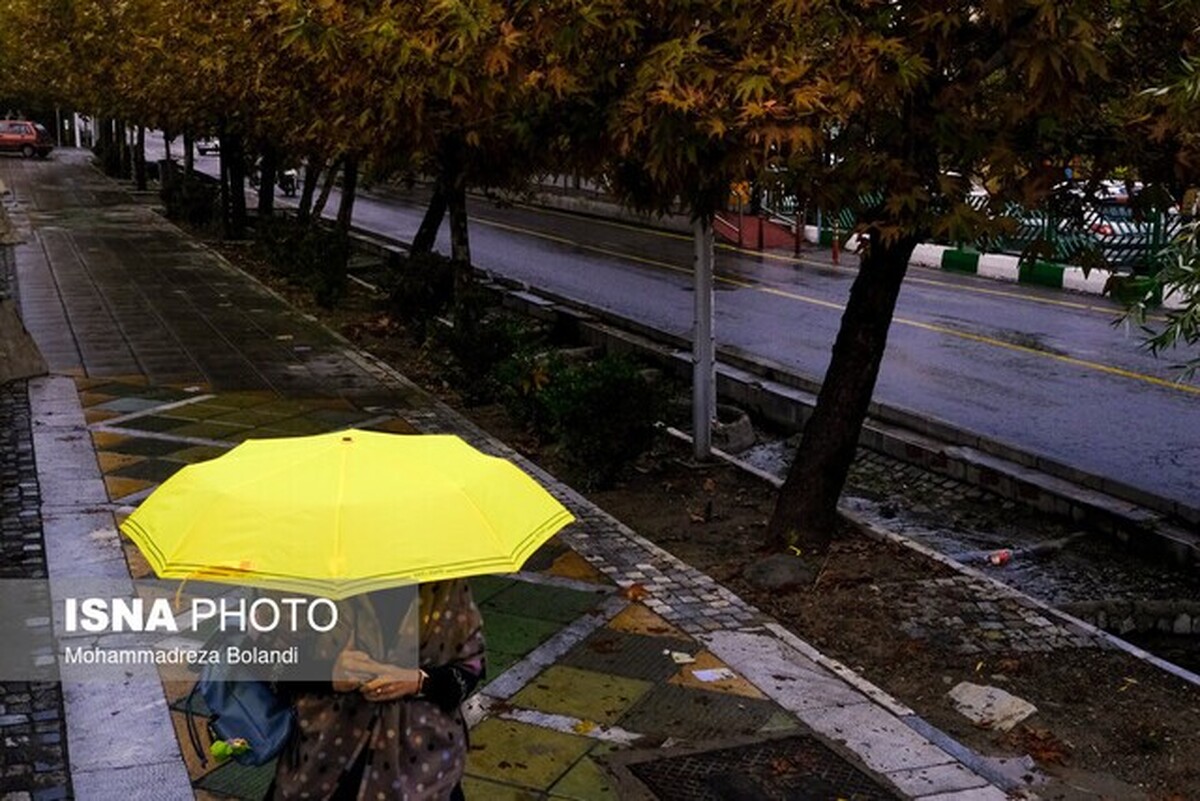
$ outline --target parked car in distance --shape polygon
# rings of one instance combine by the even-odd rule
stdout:
[[[203,137],[195,140],[195,148],[199,155],[204,156],[212,154],[219,154],[220,150],[219,140],[213,138]]]
[[[26,158],[38,157],[43,159],[53,150],[54,141],[46,128],[38,123],[26,120],[0,120],[0,151],[19,153]]]

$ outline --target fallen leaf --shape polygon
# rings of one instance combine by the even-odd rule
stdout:
[[[576,733],[581,734],[586,734],[597,728],[597,724],[595,722],[588,720],[581,720],[572,726],[572,730]]]
[[[1029,754],[1036,761],[1043,764],[1053,763],[1061,765],[1065,764],[1071,748],[1047,729],[1023,726],[1010,732],[1005,739],[1013,745]]]
[[[608,654],[619,652],[621,647],[618,640],[611,638],[602,638],[589,641],[588,647],[597,653]]]
[[[771,765],[771,769],[776,775],[780,775],[795,772],[795,768],[791,761],[784,757],[779,757],[772,760]]]
[[[640,601],[650,596],[650,593],[644,585],[635,582],[626,586],[621,589],[621,596],[628,600],[636,602]]]
[[[715,481],[711,478],[706,478],[703,483],[703,487],[704,491],[708,493],[712,493],[716,491],[716,486]]]

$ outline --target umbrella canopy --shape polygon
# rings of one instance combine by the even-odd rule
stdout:
[[[560,503],[513,463],[481,453],[454,435],[402,435],[350,430],[314,436],[248,440],[216,459],[183,468],[154,491],[120,527],[139,547],[160,578],[196,578],[339,598],[399,584],[516,571],[539,546],[574,518]]]

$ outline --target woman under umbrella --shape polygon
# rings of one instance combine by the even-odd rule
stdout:
[[[283,690],[291,693],[298,725],[280,757],[270,797],[276,799],[405,799],[433,801],[462,798],[461,782],[467,755],[467,728],[460,708],[484,675],[484,643],[480,616],[466,580],[458,579],[419,585],[417,605],[407,603],[412,589],[382,590],[342,601],[338,625],[304,646],[312,659],[330,664],[330,682],[281,684]],[[401,666],[405,645],[419,636],[419,668]]]

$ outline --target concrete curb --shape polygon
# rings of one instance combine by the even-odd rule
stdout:
[[[984,253],[935,244],[919,244],[909,264],[978,276],[1000,281],[1029,284],[1090,294],[1103,294],[1112,273],[1098,269],[1085,272],[1082,268],[1043,261],[1023,262],[1015,255]]]
[[[53,586],[68,588],[72,580],[85,576],[130,581],[104,484],[73,378],[62,375],[30,380],[29,397],[34,430],[34,453],[42,499],[42,513],[48,576]],[[131,674],[123,684],[100,686],[76,680],[63,682],[63,701],[72,787],[80,798],[140,798],[150,790],[157,799],[191,799],[195,796],[178,748],[167,702],[156,669]],[[94,536],[98,532],[110,532],[112,536]]]

